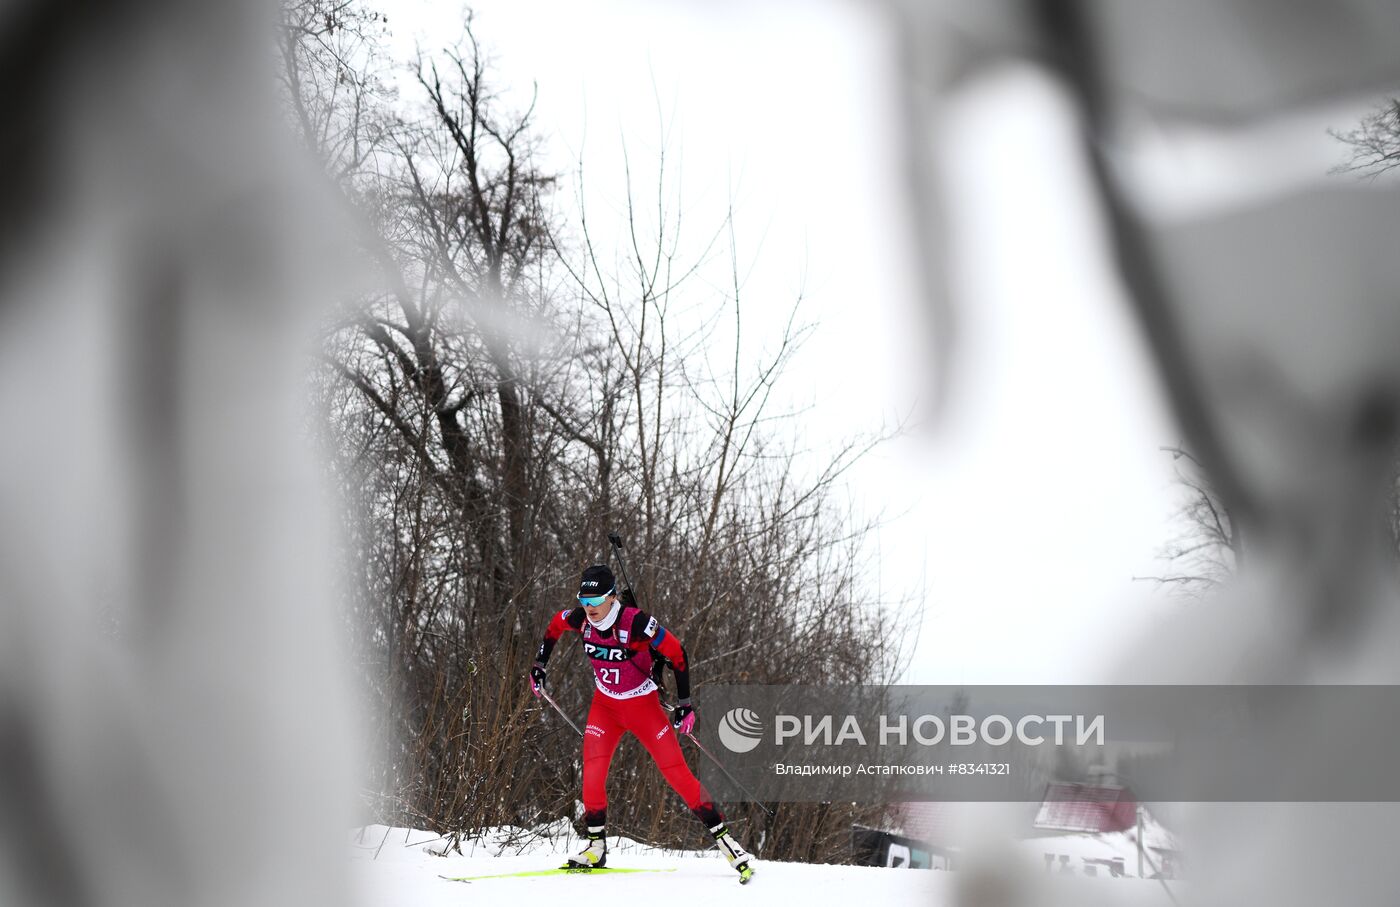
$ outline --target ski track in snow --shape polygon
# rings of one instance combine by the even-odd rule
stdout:
[[[528,847],[504,846],[501,832],[462,844],[463,855],[438,856],[431,851],[443,842],[428,832],[370,826],[352,847],[351,878],[356,897],[355,907],[462,907],[466,905],[577,903],[562,898],[583,898],[582,903],[612,903],[624,898],[634,903],[779,905],[786,906],[884,904],[954,907],[957,872],[757,861],[754,879],[745,886],[718,852],[665,852],[621,838],[609,838],[608,865],[619,868],[672,869],[676,871],[486,879],[465,882],[449,881],[439,876],[476,876],[556,869],[581,843],[565,826],[553,836],[536,838]],[[1135,880],[1086,880],[1094,896],[1065,900],[1058,880],[1043,878],[1045,903],[1116,904],[1150,907],[1169,903],[1154,883]]]
[[[436,858],[423,855],[422,861],[356,861],[355,882],[365,907],[428,907],[519,902],[580,903],[572,898],[597,899],[636,898],[638,903],[727,903],[739,897],[757,903],[823,904],[828,903],[942,903],[947,890],[947,873],[916,871],[900,872],[867,867],[827,866],[765,862],[758,865],[752,882],[741,887],[737,875],[718,854],[711,857],[632,856],[618,859],[616,865],[632,868],[675,868],[676,872],[554,876],[479,880],[466,883],[443,880],[438,875],[470,875],[518,872],[551,868],[559,864],[533,857]]]
[[[351,874],[360,907],[460,907],[465,904],[522,904],[556,898],[640,899],[637,903],[726,903],[731,897],[762,904],[847,904],[863,902],[937,904],[948,903],[949,873],[757,861],[754,879],[747,885],[739,885],[738,876],[718,852],[665,852],[622,838],[610,838],[608,860],[611,867],[641,869],[672,869],[676,871],[486,879],[463,882],[449,881],[439,876],[478,876],[555,869],[582,844],[567,825],[525,847],[503,846],[505,831],[462,844],[463,855],[438,856],[431,852],[443,842],[428,832],[370,826],[354,845]]]

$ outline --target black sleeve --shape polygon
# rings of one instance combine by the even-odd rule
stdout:
[[[682,662],[686,667],[678,669],[673,661],[671,666],[676,682],[678,700],[684,703],[688,703],[690,696],[690,688],[688,668],[688,656],[682,646]]]

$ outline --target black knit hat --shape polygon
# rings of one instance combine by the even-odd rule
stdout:
[[[582,576],[578,595],[590,597],[604,595],[615,591],[616,582],[613,572],[604,564],[595,564],[585,569]]]

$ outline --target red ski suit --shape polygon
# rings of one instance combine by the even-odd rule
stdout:
[[[583,803],[591,824],[602,824],[607,806],[606,781],[611,759],[624,733],[632,733],[649,752],[665,778],[695,814],[710,826],[722,821],[703,785],[689,769],[668,718],[661,706],[652,670],[660,655],[673,666],[681,699],[688,699],[689,685],[685,651],[677,639],[644,612],[634,607],[624,607],[612,626],[603,631],[588,622],[582,606],[555,613],[539,649],[542,662],[565,631],[581,633],[586,654],[594,670],[596,687],[587,721],[583,752]]]

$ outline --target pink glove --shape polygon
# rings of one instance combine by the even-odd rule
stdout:
[[[688,701],[684,701],[672,712],[672,724],[676,731],[683,735],[691,735],[696,722],[696,714]]]

